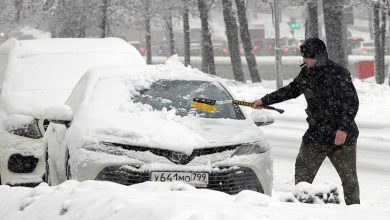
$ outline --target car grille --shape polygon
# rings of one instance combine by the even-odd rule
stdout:
[[[106,145],[119,147],[126,150],[137,151],[145,152],[148,151],[156,155],[165,157],[172,162],[176,164],[184,165],[189,163],[191,161],[196,157],[200,156],[213,154],[215,153],[219,153],[231,150],[235,150],[242,145],[239,145],[241,144],[216,147],[199,149],[195,149],[190,156],[183,153],[175,151],[167,150],[158,148],[154,148],[128,145],[115,143],[102,142]]]
[[[252,169],[244,167],[224,167],[217,171],[211,171],[209,174],[209,183],[206,188],[223,192],[230,194],[236,194],[243,190],[251,190],[259,192],[264,194],[264,191],[255,173]],[[111,166],[105,168],[97,175],[96,180],[110,181],[125,185],[131,185],[148,181],[150,181],[150,173],[146,171],[139,171],[135,168],[130,170],[119,166]]]

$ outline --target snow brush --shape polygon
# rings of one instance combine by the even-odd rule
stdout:
[[[191,108],[192,107],[203,110],[213,112],[215,112],[217,109],[215,105],[218,104],[232,104],[251,107],[253,106],[253,103],[252,102],[248,102],[237,100],[236,100],[216,101],[216,100],[201,98],[194,98],[191,104]],[[271,106],[265,105],[264,105],[260,107],[263,109],[274,110],[280,113],[281,114],[285,111]]]

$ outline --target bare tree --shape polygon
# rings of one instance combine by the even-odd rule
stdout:
[[[258,69],[256,60],[252,47],[251,37],[249,33],[248,23],[247,19],[246,10],[247,1],[245,0],[235,0],[236,5],[237,9],[240,27],[239,29],[240,31],[241,39],[244,49],[249,71],[251,78],[252,82],[261,82],[260,74]]]
[[[390,87],[390,74],[388,70],[388,81]],[[390,9],[388,12],[389,18],[390,18]],[[390,32],[390,24],[389,26],[389,34]],[[390,23],[390,19],[389,20],[389,25]],[[388,48],[389,49],[390,51],[390,48]],[[389,66],[388,68],[390,68]]]
[[[236,17],[234,14],[232,6],[232,0],[222,0],[223,11],[223,15],[225,23],[227,39],[228,39],[229,52],[231,60],[234,78],[237,81],[245,82],[245,78],[244,74],[241,60],[239,44],[238,35],[238,27],[236,21]]]
[[[202,30],[202,71],[205,72],[215,75],[216,75],[214,58],[213,47],[211,39],[211,34],[208,21],[209,13],[211,7],[214,2],[214,0],[209,1],[205,0],[198,0],[198,8],[200,15],[201,24]]]
[[[182,0],[183,6],[183,25],[184,43],[184,65],[186,66],[190,65],[190,35],[189,16],[189,4],[188,0]]]
[[[327,45],[329,58],[335,62],[340,64],[346,68],[348,67],[348,57],[346,51],[346,26],[343,20],[343,16],[344,0],[332,1],[334,0],[323,0],[323,8],[325,28],[326,38]]]
[[[150,12],[151,14],[150,5],[150,0],[145,0],[145,6],[144,10],[145,14],[144,13],[145,25],[145,34],[146,48],[146,52],[147,58],[146,60],[147,64],[151,64],[152,63],[152,59],[151,42],[151,17]]]
[[[100,26],[101,30],[101,38],[105,38],[106,37],[108,22],[108,14],[109,0],[102,0],[102,6],[101,4],[102,14],[102,21]]]
[[[307,27],[305,27],[305,38],[319,37],[318,20],[318,4],[317,0],[309,0],[307,3],[306,8],[307,12],[306,21]]]
[[[383,56],[381,47],[382,45],[381,40],[380,13],[380,4],[376,2],[374,2],[372,6],[373,8],[373,28],[375,47],[375,52],[374,59],[375,65],[374,69],[376,82],[379,84],[382,84],[384,80],[384,69],[382,63]]]
[[[173,28],[172,13],[173,8],[172,10],[171,0],[169,0],[167,4],[168,4],[167,14],[164,16],[165,24],[166,22],[166,27],[168,31],[169,45],[170,51],[170,55],[174,55],[175,53],[175,44]]]
[[[380,35],[380,58],[378,62],[380,62],[381,74],[379,74],[376,78],[376,82],[379,84],[383,84],[385,80],[385,59],[386,35],[386,11],[384,7],[385,6],[382,6],[380,11],[381,15]]]
[[[16,10],[16,22],[19,23],[21,19],[21,17],[23,6],[23,0],[14,0],[14,6]]]

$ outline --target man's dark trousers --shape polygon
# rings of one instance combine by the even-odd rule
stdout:
[[[317,143],[307,143],[309,144],[302,143],[299,154],[296,159],[295,170],[295,184],[301,182],[305,182],[312,183],[321,165],[326,157],[328,157],[335,168],[337,172],[341,179],[343,188],[345,201],[347,205],[354,204],[360,204],[359,191],[359,186],[356,169],[356,144],[348,146],[344,146],[340,149],[333,151],[323,151],[324,147]]]

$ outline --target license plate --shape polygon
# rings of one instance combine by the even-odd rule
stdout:
[[[209,177],[209,173],[199,172],[162,172],[158,171],[156,172],[151,172],[151,181],[165,182],[180,181],[187,183],[196,187],[206,187],[208,183]]]

